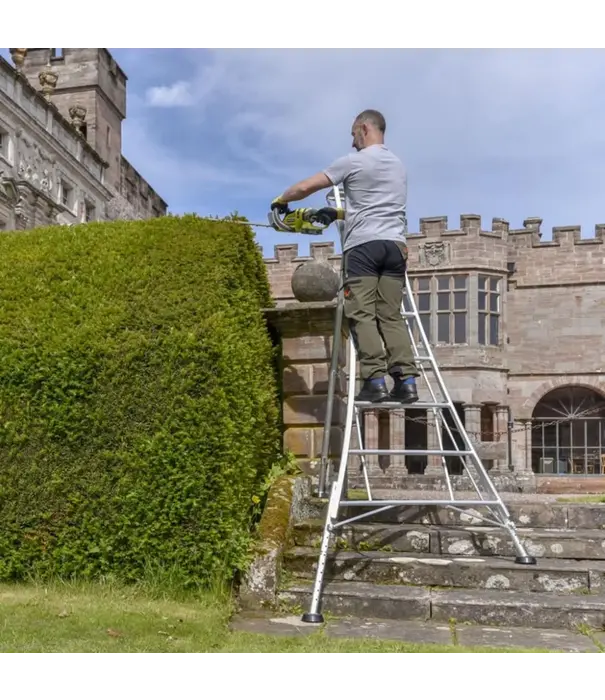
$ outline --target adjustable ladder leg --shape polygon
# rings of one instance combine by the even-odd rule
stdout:
[[[338,362],[342,340],[343,305],[344,297],[341,287],[337,299],[337,305],[335,315],[335,324],[332,348],[331,362],[328,381],[328,390],[326,411],[322,444],[318,491],[318,497],[325,498],[327,491],[327,484],[330,438],[336,378],[338,373]]]
[[[325,571],[331,536],[336,524],[346,476],[354,417],[355,405],[355,365],[356,355],[354,348],[350,348],[349,357],[349,368],[348,395],[346,419],[342,450],[337,479],[332,487],[320,551],[312,597],[311,605],[309,611],[302,616],[302,621],[315,624],[322,623],[324,619],[321,613],[321,596]]]

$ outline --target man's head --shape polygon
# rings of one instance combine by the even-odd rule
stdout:
[[[386,124],[384,116],[378,111],[369,109],[362,112],[356,117],[352,126],[353,146],[357,151],[372,145],[384,143],[384,135],[386,128]]]

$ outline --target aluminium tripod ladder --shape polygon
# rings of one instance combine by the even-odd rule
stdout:
[[[500,527],[508,533],[516,551],[515,564],[536,565],[536,559],[528,554],[519,538],[509,512],[496,489],[466,431],[447,389],[424,330],[406,272],[404,300],[401,313],[410,337],[416,365],[430,397],[429,401],[418,400],[414,403],[386,402],[375,403],[355,401],[356,389],[356,352],[351,332],[349,336],[347,406],[342,450],[336,480],[332,483],[310,608],[302,617],[302,621],[308,623],[322,623],[321,604],[324,575],[332,536],[336,530],[353,522],[396,507],[430,506],[445,507],[463,513],[465,508],[485,508],[492,517],[487,517],[474,511],[472,515],[485,523]],[[379,455],[440,456],[448,491],[448,499],[396,500],[373,499],[365,455]],[[388,410],[405,412],[406,408],[430,410],[435,421],[438,449],[364,449],[360,413],[364,410]],[[343,292],[343,271],[341,265],[341,283],[337,303],[331,364],[319,479],[319,497],[325,497],[329,465],[328,454],[335,385],[342,331],[344,297]],[[359,456],[368,498],[364,500],[342,500],[350,457]],[[445,457],[458,457],[477,495],[476,499],[456,499]],[[457,446],[452,429],[443,416],[448,411],[463,445],[462,449],[444,450],[442,429],[446,430],[452,445]],[[342,193],[335,186],[327,198],[329,206],[342,207]],[[358,515],[338,520],[340,509],[357,507],[365,511]],[[356,431],[359,449],[351,449],[352,430]],[[411,319],[419,333],[419,342],[415,342]],[[337,222],[342,243],[344,222]]]

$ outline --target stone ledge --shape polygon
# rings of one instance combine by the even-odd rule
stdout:
[[[239,600],[243,607],[252,609],[274,604],[280,580],[282,556],[287,546],[293,520],[296,515],[301,515],[305,512],[301,504],[309,497],[310,487],[308,478],[304,477],[287,475],[278,478],[271,488],[267,500],[258,528],[258,537],[254,547],[254,558],[243,578],[239,593]]]
[[[298,302],[288,303],[278,307],[263,309],[264,316],[270,324],[284,336],[306,334],[315,335],[332,334],[334,329],[335,313],[337,304],[335,300],[330,302]],[[347,325],[343,321],[343,328]]]

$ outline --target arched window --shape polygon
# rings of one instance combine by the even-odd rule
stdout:
[[[542,474],[559,474],[588,475],[605,473],[605,399],[597,392],[592,389],[570,385],[558,388],[548,393],[537,403],[532,416],[532,468],[534,472]]]

